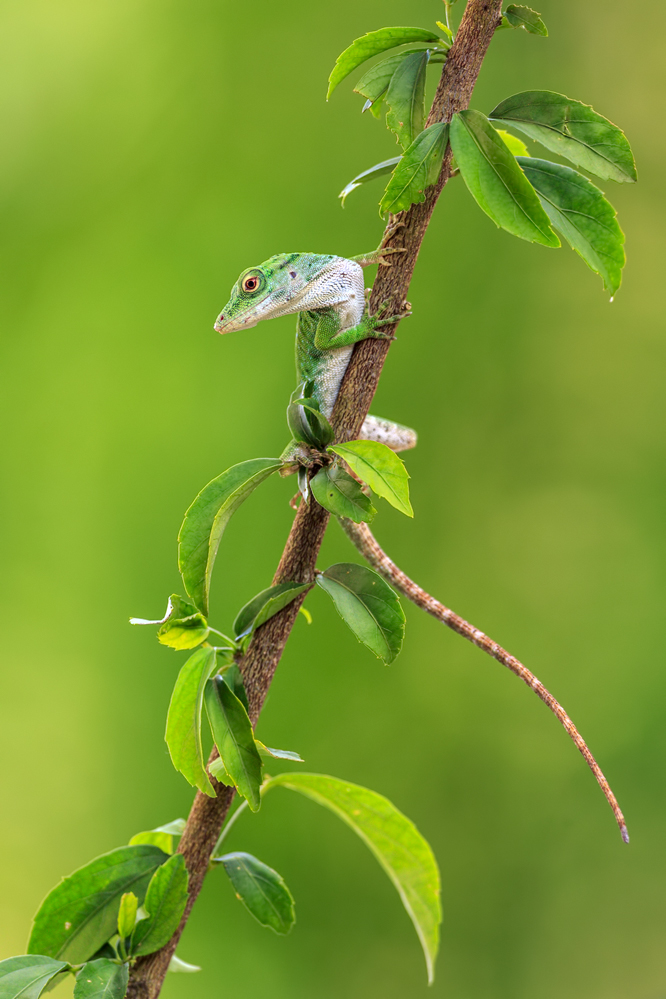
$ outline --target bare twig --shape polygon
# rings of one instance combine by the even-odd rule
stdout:
[[[213,851],[233,797],[233,792],[211,779],[219,797],[213,798],[197,793],[179,849],[183,853],[189,874],[189,902],[180,926],[168,944],[159,951],[138,959],[132,970],[126,999],[157,999],[171,959],[205,877]],[[450,120],[454,113],[467,107],[484,57],[500,19],[501,0],[468,0],[456,37],[445,62],[427,124]],[[401,315],[422,241],[440,192],[450,176],[450,150],[446,156],[438,182],[426,191],[426,201],[390,218],[381,245],[399,245],[405,252],[395,255],[395,264],[379,269],[370,299],[371,311],[376,311],[383,301],[392,315]],[[355,438],[370,407],[390,344],[389,340],[369,339],[356,345],[337,399],[332,421],[338,442]],[[274,674],[304,597],[300,596],[256,631],[249,649],[240,664],[249,701],[251,721],[256,722]],[[314,502],[299,507],[273,581],[313,582],[316,561],[330,515]]]
[[[624,842],[629,844],[629,835],[622,811],[603,773],[578,730],[563,708],[538,679],[522,663],[482,632],[430,595],[404,573],[382,549],[365,523],[357,524],[346,518],[340,518],[341,526],[357,549],[376,571],[419,607],[494,658],[526,683],[548,707],[559,720],[587,762],[613,811]]]

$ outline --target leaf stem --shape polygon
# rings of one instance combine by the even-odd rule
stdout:
[[[241,813],[248,807],[248,801],[244,800],[238,807],[226,823],[221,832],[214,849],[211,859],[216,859],[219,855],[219,850],[221,845],[225,839]]]

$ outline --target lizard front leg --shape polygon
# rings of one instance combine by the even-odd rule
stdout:
[[[382,319],[370,314],[366,311],[358,324],[344,329],[340,329],[340,318],[335,312],[328,312],[322,315],[315,332],[314,341],[315,349],[322,351],[339,347],[350,346],[367,338],[394,339],[392,334],[382,332],[380,327],[393,324],[412,313],[407,307],[401,314]],[[380,311],[389,303],[385,302],[380,306]]]

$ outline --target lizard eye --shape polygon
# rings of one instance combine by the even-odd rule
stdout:
[[[261,281],[257,275],[249,275],[242,281],[242,290],[245,292],[251,293],[257,290]]]

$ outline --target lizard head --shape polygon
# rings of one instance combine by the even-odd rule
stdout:
[[[334,257],[307,253],[277,254],[259,265],[245,270],[232,288],[230,298],[214,324],[215,330],[222,334],[252,328],[260,321],[298,312],[301,295],[309,283]]]

